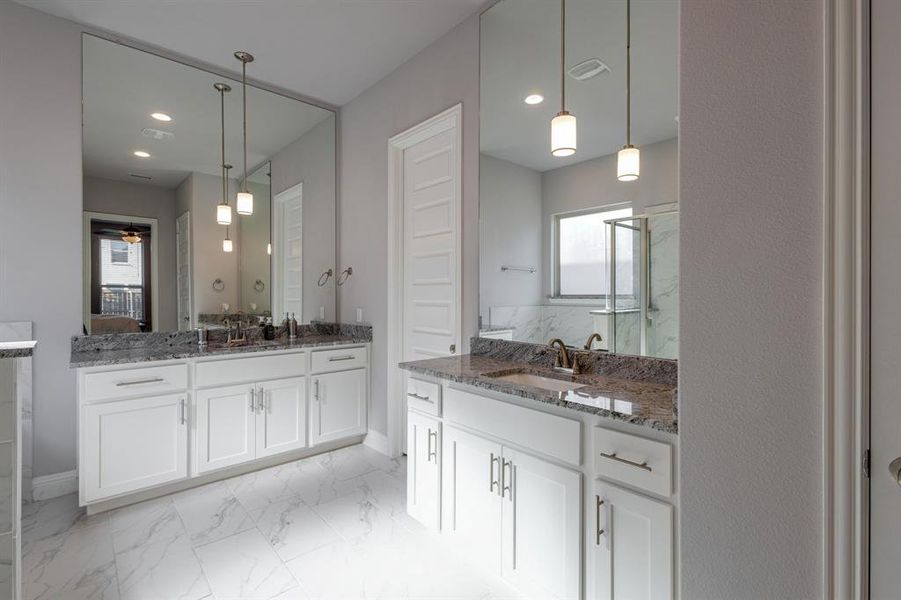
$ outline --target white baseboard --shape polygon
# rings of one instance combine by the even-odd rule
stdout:
[[[76,492],[78,488],[77,483],[77,470],[70,471],[32,478],[32,496],[34,501],[39,501],[46,500],[62,496]]]
[[[389,450],[388,439],[386,435],[372,430],[369,430],[365,439],[364,440],[364,444],[374,450],[387,456],[389,456]]]

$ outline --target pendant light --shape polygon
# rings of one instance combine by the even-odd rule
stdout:
[[[253,195],[247,190],[247,132],[246,89],[246,65],[254,60],[253,55],[243,51],[237,51],[234,55],[242,64],[243,117],[243,145],[244,167],[241,191],[237,195],[236,206],[236,210],[239,215],[253,215]]]
[[[618,153],[617,168],[617,177],[619,181],[628,182],[638,180],[640,172],[640,150],[631,144],[631,5],[631,0],[626,0],[626,18],[627,22],[626,41],[626,143]]]
[[[232,165],[228,164],[223,164],[223,194],[227,199],[229,191],[228,186],[229,177],[228,173],[232,169]],[[222,246],[223,252],[229,253],[233,251],[233,242],[230,238],[228,225],[226,225],[226,235],[223,241],[223,245]]]
[[[230,225],[232,221],[232,210],[228,203],[227,185],[227,181],[225,159],[225,128],[224,105],[224,94],[231,91],[231,87],[224,83],[215,83],[213,87],[220,93],[221,117],[221,162],[220,164],[222,176],[222,199],[220,203],[217,207],[216,220],[219,225]]]
[[[565,63],[565,49],[566,45],[565,28],[566,21],[565,14],[565,0],[561,0],[561,111],[551,120],[551,154],[556,157],[564,157],[573,155],[577,148],[577,127],[576,118],[565,109],[565,78],[566,74]]]

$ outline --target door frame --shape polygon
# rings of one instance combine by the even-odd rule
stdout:
[[[868,597],[869,480],[864,466],[869,445],[869,350],[870,196],[869,147],[870,125],[869,104],[870,0],[826,0],[824,22],[824,124],[823,315],[823,426],[822,461],[823,597],[862,600]]]
[[[458,103],[448,109],[388,139],[389,174],[388,187],[388,319],[387,330],[388,370],[387,393],[387,450],[390,457],[397,457],[403,452],[404,422],[403,380],[402,373],[396,366],[401,360],[403,353],[403,324],[404,320],[403,299],[404,265],[404,153],[406,149],[424,140],[451,129],[456,130],[455,216],[456,226],[455,255],[456,291],[455,326],[458,348],[462,342],[462,110],[462,103]]]
[[[157,218],[135,216],[91,211],[83,211],[83,233],[82,252],[83,256],[82,267],[83,325],[86,331],[91,335],[91,291],[90,287],[91,267],[91,220],[121,221],[150,226],[151,232],[151,320],[153,324],[152,332],[163,331],[160,327],[159,316],[159,280],[158,255],[159,243],[158,236],[159,230]]]
[[[188,274],[187,281],[188,311],[188,326],[186,331],[190,331],[194,326],[195,321],[193,293],[194,284],[193,279],[193,239],[191,221],[191,211],[187,210],[176,217],[176,307],[177,329],[181,332],[181,320],[178,315],[179,304],[180,302],[178,284],[178,242],[180,233],[179,228],[179,220],[185,218],[187,223],[186,229],[188,252],[187,268]]]

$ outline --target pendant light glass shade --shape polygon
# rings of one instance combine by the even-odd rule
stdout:
[[[551,137],[552,155],[556,157],[564,157],[573,155],[576,151],[577,147],[577,126],[576,117],[565,111],[561,111],[552,119],[551,126]]]
[[[270,255],[271,257],[272,251],[272,245],[271,243],[267,243],[267,255]]]
[[[232,209],[228,204],[220,203],[217,207],[217,224],[222,225],[230,225],[232,222]]]
[[[223,251],[227,253],[231,253],[233,250],[233,241],[228,238],[227,238],[223,240]]]
[[[628,182],[633,181],[638,179],[640,174],[640,153],[639,149],[630,145],[626,145],[618,152],[617,169],[617,177],[619,181]]]
[[[239,215],[243,215],[245,216],[253,214],[253,197],[252,193],[245,191],[237,193],[236,207],[236,211]]]

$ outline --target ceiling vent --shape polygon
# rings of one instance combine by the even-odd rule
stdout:
[[[590,58],[573,66],[568,70],[568,74],[574,79],[580,81],[585,81],[605,72],[609,72],[610,68],[598,58]]]
[[[150,176],[132,173],[129,173],[130,177],[149,181],[153,178]]]
[[[151,128],[144,128],[141,132],[143,136],[152,139],[161,141],[170,140],[174,138],[174,134],[170,132],[160,130]]]

